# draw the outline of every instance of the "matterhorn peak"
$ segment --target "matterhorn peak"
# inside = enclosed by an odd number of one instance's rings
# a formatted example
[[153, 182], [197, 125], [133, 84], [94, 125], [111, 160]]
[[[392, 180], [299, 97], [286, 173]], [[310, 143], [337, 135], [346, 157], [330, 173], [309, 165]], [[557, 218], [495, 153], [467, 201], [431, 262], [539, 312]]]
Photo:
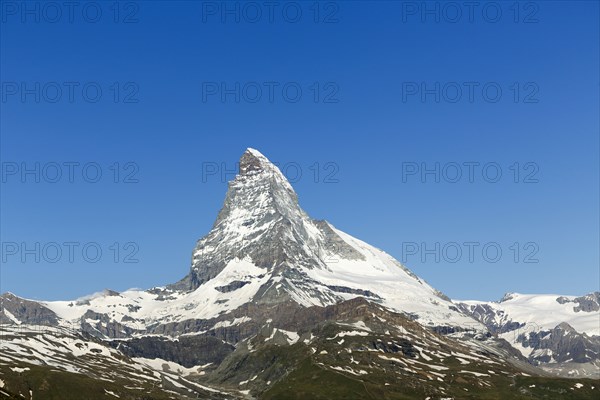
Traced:
[[[253, 296], [253, 301], [260, 303], [281, 303], [291, 300], [304, 306], [333, 304], [351, 296], [364, 295], [378, 301], [387, 301], [397, 310], [414, 309], [416, 299], [423, 317], [439, 323], [445, 320], [452, 305], [450, 301], [386, 253], [348, 235], [326, 222], [313, 220], [300, 207], [294, 190], [278, 168], [257, 150], [247, 149], [239, 161], [239, 172], [229, 184], [224, 203], [210, 232], [198, 241], [194, 249], [190, 274], [172, 288], [194, 291], [213, 287], [216, 292], [242, 287], [248, 289], [253, 281], [259, 288]], [[470, 319], [453, 310], [457, 319]]]
[[240, 160], [239, 165], [239, 171], [240, 175], [248, 175], [253, 173], [262, 171], [266, 168], [271, 168], [271, 166], [275, 167], [264, 155], [257, 150], [252, 148], [247, 148]]
[[[271, 189], [276, 185], [286, 190], [294, 198], [294, 202], [297, 202], [297, 197], [295, 192], [285, 176], [276, 165], [267, 159], [262, 153], [255, 149], [248, 147], [239, 160], [239, 172], [235, 179], [230, 184], [230, 191], [232, 186], [236, 187], [236, 182], [240, 182], [244, 185], [248, 185], [249, 179], [256, 182], [267, 181]], [[277, 194], [272, 189], [271, 194]]]
[[316, 258], [313, 252], [320, 249], [318, 242], [323, 241], [323, 235], [310, 218], [299, 206], [297, 195], [278, 167], [257, 150], [248, 148], [241, 157], [239, 163], [239, 172], [229, 184], [223, 205], [210, 232], [198, 241], [193, 253], [191, 274], [176, 286], [194, 289], [218, 275], [231, 262], [249, 257], [255, 265], [271, 270], [289, 262], [294, 258], [300, 265]]
[[453, 312], [458, 320], [470, 319], [451, 309], [451, 302], [387, 254], [338, 230], [327, 222], [313, 220], [301, 209], [295, 192], [278, 167], [257, 150], [247, 149], [241, 157], [239, 164], [239, 172], [229, 184], [224, 203], [210, 232], [197, 242], [193, 252], [191, 270], [187, 277], [172, 287], [189, 291], [220, 293], [232, 291], [238, 299], [240, 292], [236, 290], [242, 287], [249, 292], [252, 286], [256, 290], [248, 300], [260, 304], [279, 304], [291, 300], [304, 306], [333, 304], [352, 296], [363, 295], [377, 301], [388, 301], [396, 310], [414, 309], [416, 299], [423, 317], [438, 323], [447, 320], [447, 313]]
[[249, 227], [265, 216], [281, 215], [287, 218], [297, 219], [298, 215], [303, 213], [299, 207], [296, 193], [286, 178], [276, 165], [268, 160], [264, 155], [257, 150], [248, 148], [241, 157], [239, 163], [239, 173], [229, 184], [224, 204], [218, 215], [214, 228], [220, 225], [230, 225], [230, 229], [239, 230], [237, 226], [241, 218], [245, 218], [244, 226]]

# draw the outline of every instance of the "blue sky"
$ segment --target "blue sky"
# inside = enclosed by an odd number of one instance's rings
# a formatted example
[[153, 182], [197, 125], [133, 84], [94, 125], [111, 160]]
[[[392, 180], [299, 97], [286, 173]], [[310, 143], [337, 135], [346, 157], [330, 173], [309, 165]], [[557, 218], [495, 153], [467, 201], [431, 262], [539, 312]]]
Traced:
[[[1, 17], [1, 225], [2, 257], [0, 290], [35, 299], [70, 299], [106, 288], [150, 287], [176, 281], [188, 272], [192, 247], [210, 229], [223, 200], [231, 173], [206, 175], [206, 167], [232, 170], [246, 147], [254, 147], [286, 168], [305, 210], [313, 217], [327, 219], [337, 227], [392, 254], [435, 287], [454, 298], [496, 300], [506, 292], [580, 294], [599, 289], [599, 2], [485, 2], [472, 12], [432, 1], [424, 11], [420, 2], [282, 2], [271, 12], [265, 4], [228, 2], [225, 14], [220, 2], [121, 2], [116, 10], [112, 2], [81, 2], [77, 9], [51, 9], [43, 3], [2, 2]], [[23, 168], [39, 172], [39, 183], [35, 172], [21, 175]]]

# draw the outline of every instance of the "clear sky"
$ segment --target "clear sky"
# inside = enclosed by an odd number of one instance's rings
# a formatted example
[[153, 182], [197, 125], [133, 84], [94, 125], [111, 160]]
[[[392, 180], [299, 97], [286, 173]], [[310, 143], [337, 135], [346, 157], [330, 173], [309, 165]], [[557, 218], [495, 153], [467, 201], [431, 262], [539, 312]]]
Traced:
[[392, 254], [435, 287], [456, 299], [498, 300], [505, 292], [582, 294], [599, 289], [599, 9], [597, 1], [483, 2], [473, 10], [459, 2], [405, 2], [381, 1], [245, 3], [197, 2], [80, 2], [72, 9], [58, 3], [1, 1], [1, 229], [2, 257], [0, 290], [35, 299], [69, 299], [105, 289], [149, 288], [177, 281], [188, 272], [194, 242], [208, 232], [220, 208], [237, 159], [250, 146], [285, 167], [306, 212]]

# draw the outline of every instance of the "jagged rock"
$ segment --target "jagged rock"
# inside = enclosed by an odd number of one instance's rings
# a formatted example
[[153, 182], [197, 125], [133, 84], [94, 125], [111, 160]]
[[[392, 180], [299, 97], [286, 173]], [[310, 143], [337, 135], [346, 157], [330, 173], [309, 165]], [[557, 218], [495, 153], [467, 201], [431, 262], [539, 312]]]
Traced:
[[600, 310], [600, 292], [594, 292], [583, 296], [571, 299], [565, 296], [558, 297], [556, 300], [559, 304], [575, 303], [578, 304], [572, 308], [576, 312], [592, 312]]
[[245, 281], [233, 281], [227, 285], [214, 287], [216, 290], [221, 292], [226, 293], [236, 290], [251, 282]]
[[344, 293], [356, 294], [362, 296], [374, 299], [382, 299], [378, 295], [368, 290], [354, 289], [342, 286], [328, 285], [327, 286], [328, 288], [335, 292]]
[[157, 358], [175, 362], [186, 367], [190, 367], [212, 363], [219, 363], [229, 354], [234, 351], [234, 346], [226, 343], [216, 337], [200, 335], [201, 336], [187, 336], [181, 337], [176, 341], [165, 338], [157, 337], [146, 337], [136, 338], [126, 341], [119, 341], [111, 342], [112, 346], [118, 349], [125, 354], [132, 357]]
[[58, 324], [58, 318], [56, 314], [48, 308], [37, 302], [20, 298], [11, 293], [5, 293], [0, 296], [0, 323], [7, 324], [15, 324], [14, 318], [19, 323], [33, 325], [41, 325], [54, 326]]
[[600, 336], [589, 337], [588, 335], [579, 333], [567, 323], [561, 323], [551, 330], [547, 331], [531, 332], [523, 336], [522, 343], [524, 347], [530, 347], [534, 349], [529, 358], [535, 364], [554, 362], [555, 363], [566, 363], [566, 362], [579, 363], [600, 362]]

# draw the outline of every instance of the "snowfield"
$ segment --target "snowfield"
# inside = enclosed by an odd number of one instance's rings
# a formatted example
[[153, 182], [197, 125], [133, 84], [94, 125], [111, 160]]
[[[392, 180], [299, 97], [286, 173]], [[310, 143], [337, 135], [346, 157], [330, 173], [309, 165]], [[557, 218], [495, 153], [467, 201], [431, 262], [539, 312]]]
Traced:
[[528, 329], [529, 331], [549, 330], [554, 328], [561, 323], [565, 322], [572, 326], [576, 331], [590, 335], [600, 335], [600, 317], [599, 312], [574, 311], [574, 303], [568, 302], [561, 304], [556, 300], [562, 297], [572, 300], [578, 296], [566, 296], [546, 294], [526, 294], [510, 293], [505, 300], [498, 302], [466, 301], [461, 302], [473, 306], [485, 304], [493, 308], [496, 312], [496, 323], [501, 324], [510, 321], [525, 323], [526, 329], [521, 328], [522, 333]]

